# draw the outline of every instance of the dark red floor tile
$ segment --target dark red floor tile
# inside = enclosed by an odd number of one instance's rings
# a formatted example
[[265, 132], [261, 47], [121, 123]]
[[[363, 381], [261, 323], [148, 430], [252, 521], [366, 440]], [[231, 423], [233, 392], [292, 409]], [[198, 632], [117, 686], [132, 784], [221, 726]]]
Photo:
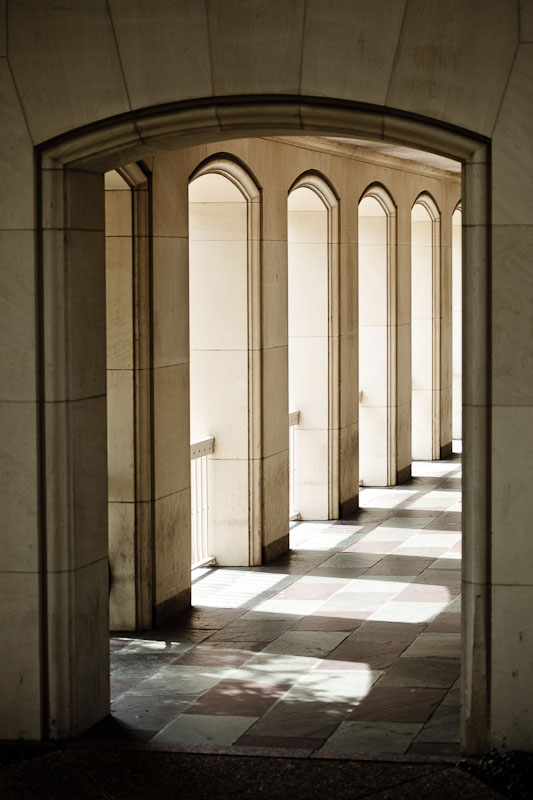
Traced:
[[334, 616], [327, 616], [321, 611], [314, 614], [306, 616], [294, 624], [291, 629], [303, 631], [355, 631], [363, 621], [360, 614], [358, 620], [351, 617], [341, 617], [338, 612], [334, 612]]
[[207, 646], [199, 645], [183, 655], [176, 658], [172, 663], [183, 666], [187, 665], [194, 666], [229, 666], [240, 667], [254, 655], [257, 651], [252, 650]]
[[460, 659], [448, 658], [435, 658], [431, 657], [421, 658], [404, 657], [396, 660], [380, 679], [380, 686], [400, 686], [434, 688], [449, 688], [457, 679], [460, 673]]
[[186, 713], [193, 714], [260, 717], [267, 711], [291, 688], [291, 684], [270, 684], [256, 683], [234, 680], [222, 680], [188, 708]]
[[366, 665], [371, 669], [385, 669], [393, 663], [407, 647], [405, 642], [385, 643], [345, 640], [323, 660], [317, 669], [331, 669], [327, 662], [333, 661], [344, 664], [346, 669], [353, 668], [353, 663], [360, 663]]
[[398, 687], [387, 687], [378, 685], [372, 688], [368, 695], [348, 715], [347, 720], [395, 722], [425, 723], [446, 694], [446, 690], [442, 689]]
[[443, 612], [437, 616], [433, 622], [428, 625], [425, 632], [432, 633], [461, 633], [461, 614], [459, 613]]
[[234, 681], [226, 680], [219, 683], [207, 692], [187, 709], [187, 714], [217, 714], [235, 717], [260, 717], [273, 706], [275, 702], [289, 690], [292, 684], [247, 683], [246, 681]]
[[209, 639], [202, 641], [202, 647], [216, 648], [220, 648], [235, 651], [242, 650], [247, 651], [251, 651], [255, 653], [260, 652], [269, 644], [269, 641], [224, 641]]
[[404, 556], [393, 555], [386, 556], [369, 569], [364, 572], [365, 576], [369, 575], [378, 576], [415, 576], [419, 574], [429, 567], [435, 559], [433, 558], [422, 558], [410, 556]]

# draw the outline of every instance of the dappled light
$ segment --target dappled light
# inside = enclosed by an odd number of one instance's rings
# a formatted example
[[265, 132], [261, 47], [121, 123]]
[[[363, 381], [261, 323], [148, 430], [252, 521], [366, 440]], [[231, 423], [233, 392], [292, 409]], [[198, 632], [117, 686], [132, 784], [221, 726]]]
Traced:
[[176, 621], [144, 634], [115, 635], [112, 640], [113, 735], [140, 737], [158, 744], [194, 745], [215, 743], [243, 747], [307, 748], [311, 752], [335, 753], [364, 751], [369, 737], [374, 749], [397, 753], [458, 752], [461, 556], [460, 513], [450, 511], [458, 502], [454, 483], [461, 466], [457, 458], [445, 462], [415, 466], [418, 475], [399, 489], [362, 489], [360, 510], [352, 519], [335, 522], [294, 522], [290, 528], [290, 552], [263, 566], [244, 568], [199, 567], [192, 574], [192, 608]]

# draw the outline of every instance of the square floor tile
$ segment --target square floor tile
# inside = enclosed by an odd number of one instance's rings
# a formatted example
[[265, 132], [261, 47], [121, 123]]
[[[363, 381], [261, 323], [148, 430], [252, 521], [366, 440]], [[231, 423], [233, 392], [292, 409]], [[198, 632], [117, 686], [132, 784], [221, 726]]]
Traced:
[[426, 628], [426, 633], [434, 632], [437, 633], [461, 633], [461, 613], [452, 613], [445, 611], [436, 617], [434, 621]]
[[163, 652], [158, 653], [130, 652], [123, 650], [118, 653], [113, 655], [111, 659], [111, 679], [122, 679], [135, 678], [141, 680], [149, 676], [165, 665], [172, 664], [179, 655], [175, 653]]
[[339, 727], [329, 738], [321, 748], [321, 752], [336, 753], [355, 753], [359, 752], [374, 753], [393, 753], [402, 754], [406, 752], [422, 726], [414, 723], [370, 722], [358, 721], [344, 721]]
[[292, 619], [278, 619], [274, 620], [252, 619], [239, 619], [214, 634], [210, 639], [212, 641], [271, 641], [282, 633], [289, 629], [293, 621]]
[[356, 553], [340, 552], [333, 555], [322, 564], [322, 567], [328, 569], [368, 568], [374, 565], [379, 559], [379, 555], [368, 553]]
[[384, 686], [379, 683], [371, 689], [369, 693], [348, 715], [347, 720], [356, 719], [366, 721], [425, 723], [433, 713], [445, 695], [445, 690], [443, 689]]
[[111, 714], [115, 720], [132, 728], [143, 730], [160, 730], [184, 711], [194, 702], [196, 696], [180, 696], [179, 700], [175, 695], [143, 695], [128, 693], [111, 704]]
[[224, 716], [183, 714], [161, 730], [150, 743], [166, 744], [211, 745], [225, 746], [232, 745], [254, 722], [254, 717]]
[[308, 575], [315, 577], [328, 577], [341, 578], [348, 580], [356, 578], [363, 574], [368, 567], [363, 566], [343, 567], [344, 568], [328, 566], [330, 567], [318, 567], [312, 570]]
[[256, 655], [240, 668], [234, 670], [225, 677], [230, 680], [237, 680], [255, 683], [293, 683], [297, 681], [319, 663], [319, 658], [296, 656], [263, 652]]
[[432, 563], [434, 559], [412, 556], [400, 555], [384, 556], [378, 563], [365, 571], [365, 576], [385, 576], [389, 575], [394, 576], [415, 576], [419, 574], [429, 567]]
[[457, 633], [421, 633], [414, 641], [402, 654], [403, 658], [414, 657], [422, 658], [429, 657], [460, 658], [461, 652], [461, 636]]
[[311, 601], [316, 600], [323, 601], [335, 594], [338, 590], [344, 586], [345, 581], [337, 581], [329, 579], [317, 580], [313, 581], [304, 578], [295, 582], [277, 594], [275, 599], [282, 600], [304, 600]]
[[414, 548], [420, 547], [423, 548], [444, 548], [444, 552], [451, 547], [460, 539], [460, 534], [452, 532], [432, 531], [425, 529], [414, 535], [405, 542], [402, 543], [398, 549], [398, 553], [401, 554], [405, 545]]
[[260, 717], [290, 689], [293, 684], [256, 683], [234, 680], [223, 680], [188, 707], [187, 713], [195, 714], [243, 716]]
[[294, 624], [291, 629], [295, 631], [336, 631], [349, 633], [352, 632], [361, 624], [363, 620], [349, 617], [343, 617], [333, 612], [329, 615], [324, 615], [319, 608], [314, 613], [303, 618]]
[[389, 622], [409, 622], [413, 623], [430, 622], [446, 607], [446, 602], [403, 602], [395, 600], [384, 604], [376, 611], [372, 613], [370, 620]]
[[413, 579], [413, 583], [425, 583], [433, 585], [439, 585], [446, 586], [455, 593], [461, 592], [461, 572], [459, 569], [453, 570], [442, 570], [434, 568], [434, 564]]
[[386, 671], [381, 680], [381, 686], [404, 686], [438, 688], [449, 688], [459, 676], [460, 670], [460, 663], [458, 659], [448, 658], [400, 658]]
[[431, 566], [430, 569], [448, 570], [456, 570], [460, 568], [461, 562], [461, 556], [459, 555], [451, 557], [448, 550], [441, 557], [437, 558]]
[[345, 703], [325, 703], [321, 701], [299, 701], [286, 695], [251, 728], [247, 733], [253, 736], [274, 736], [282, 734], [286, 737], [311, 738], [325, 739], [343, 721], [349, 708]]
[[393, 551], [403, 543], [403, 539], [384, 541], [380, 541], [376, 539], [370, 540], [363, 540], [355, 543], [346, 548], [343, 552], [358, 553], [365, 553], [386, 555]]
[[139, 694], [175, 694], [197, 695], [201, 694], [227, 676], [230, 670], [226, 667], [211, 667], [170, 665], [162, 668], [152, 676], [142, 682], [132, 692]]
[[393, 589], [386, 594], [374, 592], [340, 592], [318, 608], [317, 612], [321, 610], [353, 610], [369, 612], [374, 612], [386, 602], [394, 597], [396, 593]]
[[264, 641], [214, 641], [209, 639], [202, 642], [202, 647], [215, 649], [220, 648], [235, 651], [239, 650], [248, 651], [252, 651], [254, 654], [263, 650], [268, 642]]
[[195, 648], [184, 655], [177, 658], [173, 663], [183, 666], [214, 666], [239, 667], [255, 654], [254, 650], [238, 649], [234, 649], [227, 647], [216, 647], [200, 645]]
[[406, 643], [383, 643], [348, 640], [341, 644], [334, 650], [330, 654], [316, 669], [327, 669], [330, 662], [335, 662], [329, 668], [341, 669], [348, 668], [354, 668], [355, 664], [364, 665], [369, 669], [381, 670], [390, 666], [403, 651], [406, 647]]
[[416, 742], [437, 742], [442, 743], [446, 742], [455, 743], [460, 743], [460, 712], [458, 708], [454, 706], [445, 706], [441, 705], [435, 712], [430, 720], [421, 731], [417, 738]]
[[264, 612], [272, 616], [278, 615], [278, 619], [282, 618], [290, 623], [296, 619], [311, 613], [324, 601], [319, 599], [311, 600], [280, 599], [277, 595], [273, 597], [265, 600], [255, 606], [255, 611], [261, 614]]
[[409, 586], [414, 578], [404, 579], [395, 577], [383, 576], [374, 576], [365, 574], [347, 584], [347, 586], [339, 592], [339, 594], [352, 593], [377, 594], [383, 602], [387, 601], [390, 597], [391, 593], [396, 594]]
[[290, 630], [280, 636], [268, 645], [263, 652], [322, 658], [332, 651], [347, 636], [347, 632], [315, 631], [298, 631]]
[[426, 583], [412, 583], [411, 585], [395, 596], [395, 601], [402, 602], [413, 602], [448, 603], [457, 595], [449, 587], [436, 584], [434, 585]]
[[133, 653], [140, 654], [152, 654], [157, 655], [176, 654], [188, 651], [213, 633], [215, 633], [215, 629], [183, 630], [165, 630], [166, 626], [143, 637], [138, 637], [124, 648], [118, 655], [118, 657], [124, 657]]
[[425, 624], [397, 623], [369, 620], [361, 624], [354, 633], [350, 635], [350, 641], [389, 642], [403, 642], [406, 646], [413, 641], [421, 633], [425, 630]]
[[[407, 529], [417, 529], [424, 528], [434, 520], [434, 515], [419, 516], [419, 515], [407, 516], [404, 511], [404, 514], [392, 517], [386, 520], [380, 525], [380, 529], [383, 528], [388, 529], [392, 528]], [[412, 535], [411, 531], [408, 535]]]
[[241, 616], [244, 612], [240, 609], [227, 609], [193, 606], [190, 610], [182, 616], [182, 624], [188, 628], [210, 629], [215, 630], [223, 627]]
[[435, 559], [443, 555], [446, 550], [446, 546], [431, 546], [411, 545], [409, 540], [406, 541], [402, 547], [397, 549], [394, 553], [395, 556], [428, 558]]
[[308, 701], [319, 701], [327, 704], [332, 703], [347, 703], [350, 707], [362, 699], [370, 690], [373, 684], [383, 675], [383, 671], [366, 669], [360, 670], [347, 670], [315, 669], [301, 678], [290, 690], [286, 699]]
[[451, 613], [460, 613], [462, 606], [462, 601], [461, 596], [458, 596], [448, 604], [446, 610]]

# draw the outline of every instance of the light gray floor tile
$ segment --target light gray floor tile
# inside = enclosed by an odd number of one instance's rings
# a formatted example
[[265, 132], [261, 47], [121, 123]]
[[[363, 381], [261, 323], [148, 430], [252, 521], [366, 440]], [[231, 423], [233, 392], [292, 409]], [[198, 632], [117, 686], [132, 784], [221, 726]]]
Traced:
[[381, 606], [377, 611], [373, 612], [370, 618], [371, 620], [389, 622], [408, 622], [415, 623], [430, 622], [442, 611], [447, 607], [446, 602], [434, 603], [391, 601]]
[[342, 723], [323, 745], [320, 751], [345, 753], [349, 752], [384, 753], [405, 753], [421, 728], [421, 724], [406, 723], [369, 722], [354, 721], [347, 721]]
[[244, 666], [232, 671], [226, 676], [228, 680], [238, 680], [256, 683], [295, 683], [311, 670], [321, 661], [317, 658], [262, 652], [251, 658]]
[[456, 743], [460, 742], [460, 715], [458, 707], [445, 705], [441, 705], [426, 724], [417, 737], [417, 742], [430, 742], [447, 743], [451, 742]]
[[321, 701], [325, 703], [332, 703], [344, 702], [353, 704], [367, 695], [373, 685], [384, 673], [379, 670], [334, 670], [320, 669], [306, 674], [291, 688], [286, 696], [287, 699], [315, 701]]
[[346, 568], [357, 568], [362, 567], [367, 568], [373, 566], [383, 556], [379, 554], [355, 553], [349, 553], [341, 552], [336, 553], [324, 562], [321, 567], [325, 569]]
[[151, 743], [166, 744], [213, 745], [232, 745], [257, 719], [252, 717], [225, 716], [190, 714], [182, 714], [177, 719], [170, 723], [151, 739]]
[[231, 669], [226, 667], [204, 667], [169, 665], [162, 668], [156, 673], [139, 684], [131, 692], [138, 694], [176, 694], [199, 695], [206, 691], [227, 676]]

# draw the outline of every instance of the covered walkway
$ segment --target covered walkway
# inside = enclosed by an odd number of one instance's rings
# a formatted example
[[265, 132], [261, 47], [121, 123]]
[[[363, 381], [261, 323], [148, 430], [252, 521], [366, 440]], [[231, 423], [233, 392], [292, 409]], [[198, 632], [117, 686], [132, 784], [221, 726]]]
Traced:
[[265, 566], [248, 568], [198, 569], [193, 576], [193, 610], [176, 623], [143, 634], [114, 635], [111, 641], [112, 716], [89, 732], [90, 737], [127, 739], [179, 749], [246, 748], [252, 752], [345, 755], [365, 753], [459, 755], [461, 464], [457, 455], [443, 462], [415, 462], [411, 482], [391, 489], [362, 489], [360, 511], [353, 520], [333, 523], [293, 522], [290, 553]]

